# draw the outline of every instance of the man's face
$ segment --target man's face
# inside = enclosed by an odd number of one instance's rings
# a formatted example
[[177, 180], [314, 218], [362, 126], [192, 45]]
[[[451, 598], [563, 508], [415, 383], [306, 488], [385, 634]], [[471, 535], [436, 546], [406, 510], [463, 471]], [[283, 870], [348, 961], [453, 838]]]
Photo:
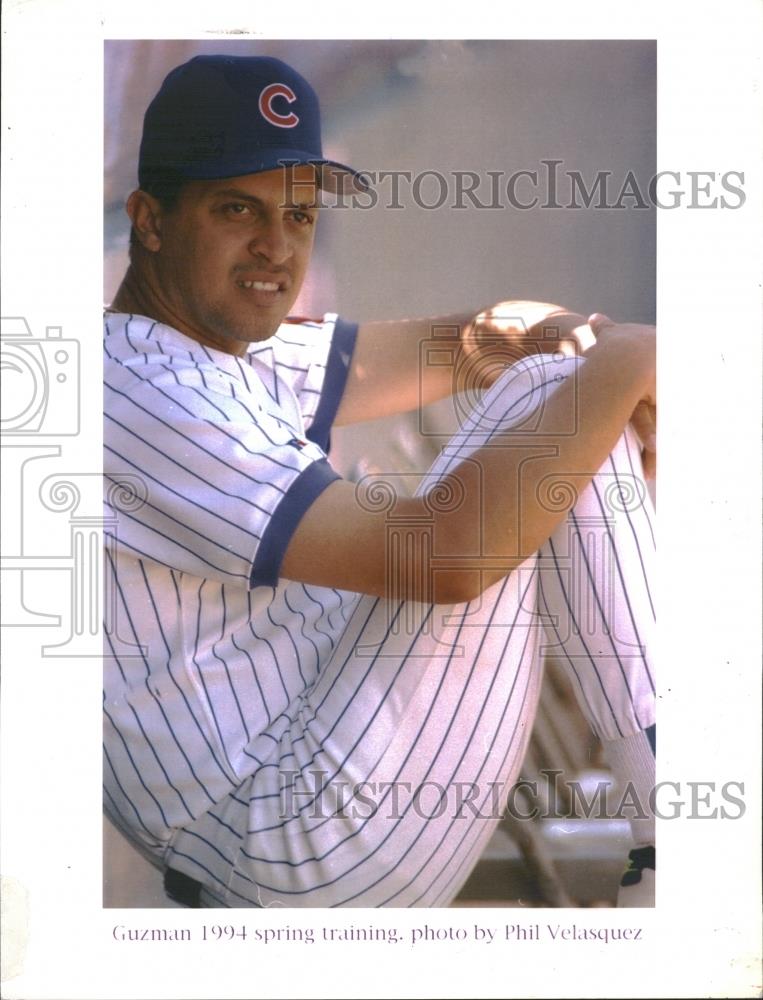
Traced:
[[238, 354], [248, 342], [264, 340], [273, 335], [294, 304], [302, 284], [312, 252], [317, 215], [315, 170], [308, 165], [220, 180], [187, 182], [174, 208], [160, 213], [160, 249], [152, 256], [158, 282], [157, 291], [169, 316], [178, 328], [206, 345]]

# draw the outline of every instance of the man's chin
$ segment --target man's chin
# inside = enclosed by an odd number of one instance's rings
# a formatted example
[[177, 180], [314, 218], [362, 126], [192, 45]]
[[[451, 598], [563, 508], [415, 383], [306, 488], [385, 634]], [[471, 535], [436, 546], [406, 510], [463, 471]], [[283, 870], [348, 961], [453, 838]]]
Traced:
[[274, 336], [285, 319], [293, 305], [293, 299], [286, 302], [282, 300], [267, 307], [255, 308], [238, 313], [236, 327], [241, 337], [249, 342], [256, 342], [268, 339]]
[[210, 324], [215, 331], [219, 339], [225, 342], [231, 342], [231, 348], [237, 352], [245, 348], [248, 344], [266, 340], [274, 336], [286, 316], [280, 312], [272, 316], [260, 315], [243, 317], [239, 316], [224, 316], [216, 317], [214, 324]]

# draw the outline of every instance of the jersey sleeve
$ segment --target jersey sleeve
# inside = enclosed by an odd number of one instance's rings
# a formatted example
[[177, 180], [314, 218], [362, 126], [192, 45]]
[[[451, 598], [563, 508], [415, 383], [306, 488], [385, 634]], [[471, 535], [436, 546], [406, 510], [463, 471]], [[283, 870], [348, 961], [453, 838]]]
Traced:
[[283, 324], [272, 339], [274, 364], [280, 376], [289, 382], [298, 400], [302, 412], [307, 438], [328, 453], [331, 428], [344, 392], [358, 331], [358, 325], [342, 319], [335, 314], [327, 314], [322, 321], [302, 320]]
[[142, 503], [111, 508], [116, 524], [117, 545], [138, 559], [149, 559], [193, 575], [248, 587], [275, 586], [288, 542], [305, 511], [331, 482], [338, 478], [318, 444], [305, 440], [265, 393], [257, 391], [256, 380], [237, 378], [233, 373], [164, 350], [142, 356], [137, 349], [131, 358], [107, 358], [104, 397], [104, 471], [108, 494], [119, 495], [121, 477], [140, 477]]

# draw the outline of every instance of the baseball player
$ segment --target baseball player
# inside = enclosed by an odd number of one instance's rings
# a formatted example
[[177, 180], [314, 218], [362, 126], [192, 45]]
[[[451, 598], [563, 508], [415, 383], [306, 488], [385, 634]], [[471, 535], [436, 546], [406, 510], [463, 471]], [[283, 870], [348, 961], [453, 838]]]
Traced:
[[[591, 316], [595, 343], [568, 355], [586, 321], [549, 304], [512, 302], [480, 314], [356, 326], [330, 314], [317, 321], [287, 319], [310, 262], [321, 190], [363, 189], [363, 176], [322, 156], [317, 98], [307, 82], [289, 66], [272, 58], [200, 56], [170, 72], [145, 115], [137, 189], [126, 203], [132, 226], [130, 267], [105, 319], [105, 491], [112, 524], [104, 554], [113, 615], [105, 630], [105, 803], [111, 819], [165, 871], [167, 892], [193, 906], [441, 906], [455, 897], [494, 830], [522, 762], [539, 694], [542, 655], [555, 655], [568, 669], [583, 707], [619, 779], [632, 782], [642, 809], [632, 823], [636, 847], [622, 889], [645, 906], [653, 870], [654, 821], [647, 804], [654, 777], [654, 673], [651, 659], [653, 518], [641, 464], [654, 462], [654, 330]], [[409, 497], [393, 473], [355, 485], [339, 478], [326, 456], [331, 427], [411, 409], [464, 387], [498, 332], [509, 364], [486, 366], [473, 411]], [[419, 347], [435, 325], [440, 333], [438, 364], [421, 361]]]

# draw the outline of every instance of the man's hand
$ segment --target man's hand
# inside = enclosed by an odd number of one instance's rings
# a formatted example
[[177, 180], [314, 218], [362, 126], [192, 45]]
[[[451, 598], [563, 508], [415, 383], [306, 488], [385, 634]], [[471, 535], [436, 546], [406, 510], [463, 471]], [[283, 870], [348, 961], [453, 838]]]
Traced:
[[577, 356], [593, 344], [595, 339], [584, 317], [555, 304], [521, 300], [506, 300], [481, 311], [462, 328], [459, 348], [459, 362], [455, 369], [455, 391], [473, 394], [490, 387], [506, 368], [531, 355], [560, 353], [566, 356]]
[[[594, 314], [588, 319], [553, 304], [519, 300], [501, 302], [480, 312], [462, 333], [462, 349], [472, 362], [462, 368], [475, 380], [479, 380], [481, 385], [460, 386], [468, 391], [489, 386], [506, 365], [514, 363], [529, 354], [560, 352], [568, 356], [582, 355], [593, 347], [599, 338], [628, 335], [653, 345], [654, 327], [631, 324], [616, 324], [604, 314]], [[645, 476], [650, 479], [656, 478], [656, 391], [654, 386], [649, 396], [640, 402], [632, 414], [631, 423], [642, 444], [642, 460]]]
[[502, 342], [517, 360], [531, 353], [550, 353], [561, 352], [568, 355], [580, 354], [593, 344], [594, 338], [585, 318], [554, 304], [520, 300], [506, 300], [481, 311], [464, 330], [463, 341], [465, 351], [478, 351], [490, 343]]
[[[657, 447], [656, 378], [650, 388], [633, 412], [630, 422], [642, 444], [642, 462], [646, 479], [656, 479]], [[654, 353], [656, 331], [654, 327], [634, 324], [616, 324], [604, 314], [593, 314], [588, 321], [589, 327], [598, 342], [604, 342], [608, 339], [623, 336], [640, 339], [646, 350]]]

